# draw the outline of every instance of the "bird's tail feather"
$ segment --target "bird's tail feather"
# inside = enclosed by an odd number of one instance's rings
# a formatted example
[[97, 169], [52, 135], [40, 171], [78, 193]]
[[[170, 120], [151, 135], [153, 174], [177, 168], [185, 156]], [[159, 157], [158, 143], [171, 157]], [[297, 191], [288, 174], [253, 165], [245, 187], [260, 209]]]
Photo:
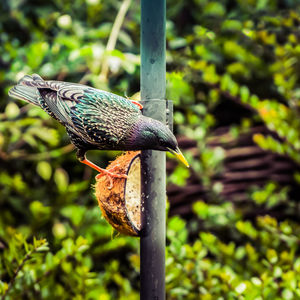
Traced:
[[8, 94], [12, 97], [18, 99], [24, 100], [25, 101], [36, 105], [39, 106], [39, 102], [38, 100], [39, 94], [34, 84], [34, 81], [43, 81], [43, 80], [39, 75], [35, 74], [31, 75], [33, 76], [27, 75], [26, 75], [20, 80], [19, 80], [18, 84], [9, 90]]
[[24, 85], [33, 86], [37, 86], [36, 82], [44, 82], [44, 80], [37, 74], [34, 74], [30, 75], [26, 75], [21, 78], [18, 82], [18, 85]]
[[37, 89], [33, 87], [24, 86], [20, 85], [17, 85], [15, 86], [9, 90], [8, 94], [12, 97], [18, 99], [24, 100], [25, 101], [36, 105], [39, 106], [38, 96], [37, 93]]

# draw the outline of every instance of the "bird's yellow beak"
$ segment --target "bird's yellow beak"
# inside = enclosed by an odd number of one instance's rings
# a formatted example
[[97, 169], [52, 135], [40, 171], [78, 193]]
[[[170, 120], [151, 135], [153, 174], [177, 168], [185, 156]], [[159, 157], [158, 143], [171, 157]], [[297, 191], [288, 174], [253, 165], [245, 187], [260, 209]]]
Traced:
[[169, 148], [168, 150], [173, 154], [175, 155], [177, 159], [178, 159], [187, 167], [189, 167], [189, 165], [187, 161], [178, 147], [177, 147], [175, 151]]

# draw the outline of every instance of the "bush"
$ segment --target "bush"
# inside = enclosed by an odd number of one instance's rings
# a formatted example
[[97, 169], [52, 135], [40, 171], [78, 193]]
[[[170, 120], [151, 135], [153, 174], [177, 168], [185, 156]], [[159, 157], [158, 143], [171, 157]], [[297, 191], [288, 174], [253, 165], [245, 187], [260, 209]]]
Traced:
[[[281, 299], [300, 299], [300, 281], [298, 199], [291, 191], [294, 186], [266, 180], [265, 186], [254, 187], [248, 191], [251, 206], [237, 206], [221, 197], [222, 186], [213, 184], [212, 178], [223, 171], [224, 150], [220, 147], [213, 149], [207, 145], [212, 130], [220, 126], [232, 126], [230, 134], [233, 139], [256, 124], [262, 124], [274, 133], [270, 137], [260, 133], [253, 136], [254, 142], [266, 151], [272, 151], [293, 161], [295, 185], [299, 184], [299, 92], [299, 33], [300, 15], [293, 1], [170, 1], [168, 3], [167, 40], [167, 95], [175, 104], [176, 133], [184, 135], [196, 141], [199, 157], [186, 153], [194, 173], [209, 192], [204, 201], [200, 196], [194, 207], [195, 217], [186, 221], [178, 216], [169, 218], [167, 233], [167, 270], [166, 283], [168, 299]], [[132, 5], [121, 30], [115, 51], [105, 52], [106, 43], [120, 3], [116, 1], [43, 1], [38, 3], [29, 0], [3, 2], [1, 11], [0, 54], [0, 79], [0, 161], [0, 295], [5, 299], [138, 299], [139, 275], [138, 239], [113, 235], [110, 227], [100, 216], [100, 212], [92, 193], [92, 171], [78, 164], [63, 128], [38, 108], [7, 98], [8, 88], [25, 74], [35, 72], [47, 78], [85, 83], [123, 95], [137, 93], [139, 88], [139, 5]], [[184, 187], [190, 174], [179, 165], [168, 180]], [[113, 158], [116, 152], [102, 152], [89, 153], [92, 160], [104, 163]], [[110, 68], [108, 73], [100, 71], [106, 62]]]

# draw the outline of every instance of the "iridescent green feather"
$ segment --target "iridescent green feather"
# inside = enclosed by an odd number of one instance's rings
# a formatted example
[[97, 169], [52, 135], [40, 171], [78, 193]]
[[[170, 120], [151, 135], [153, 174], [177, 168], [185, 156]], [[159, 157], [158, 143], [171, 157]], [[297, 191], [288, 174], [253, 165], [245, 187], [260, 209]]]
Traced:
[[75, 126], [83, 133], [99, 145], [99, 149], [112, 148], [118, 148], [118, 145], [125, 136], [128, 131], [137, 120], [141, 114], [138, 107], [125, 98], [121, 97], [105, 92], [97, 92], [93, 89], [84, 90], [84, 94], [80, 102], [75, 105], [71, 112], [72, 120]]

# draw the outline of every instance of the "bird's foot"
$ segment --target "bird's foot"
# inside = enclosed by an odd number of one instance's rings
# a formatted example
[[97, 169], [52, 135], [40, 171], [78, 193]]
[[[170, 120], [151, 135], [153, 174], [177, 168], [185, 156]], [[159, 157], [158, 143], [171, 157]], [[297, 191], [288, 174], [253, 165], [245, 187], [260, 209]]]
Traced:
[[130, 100], [133, 104], [138, 106], [141, 111], [143, 109], [143, 105], [137, 101], [133, 100], [132, 100], [127, 96], [125, 96], [127, 100]]
[[132, 100], [130, 100], [133, 104], [137, 105], [140, 109], [141, 111], [143, 109], [143, 105], [140, 103], [136, 101]]
[[108, 180], [109, 180], [110, 184], [108, 188], [108, 189], [112, 189], [113, 185], [113, 179], [111, 178], [127, 178], [127, 175], [125, 174], [119, 174], [113, 173], [118, 167], [119, 166], [115, 166], [109, 169], [101, 169], [101, 173], [96, 176], [96, 178], [97, 180], [103, 176], [107, 176]]
[[110, 189], [113, 187], [113, 182], [112, 178], [127, 178], [127, 175], [123, 174], [117, 174], [113, 173], [119, 166], [117, 165], [109, 169], [105, 169], [101, 168], [88, 160], [84, 157], [84, 158], [80, 160], [80, 162], [87, 165], [100, 173], [96, 177], [96, 179], [98, 179], [103, 176], [106, 175], [110, 182], [109, 190]]

